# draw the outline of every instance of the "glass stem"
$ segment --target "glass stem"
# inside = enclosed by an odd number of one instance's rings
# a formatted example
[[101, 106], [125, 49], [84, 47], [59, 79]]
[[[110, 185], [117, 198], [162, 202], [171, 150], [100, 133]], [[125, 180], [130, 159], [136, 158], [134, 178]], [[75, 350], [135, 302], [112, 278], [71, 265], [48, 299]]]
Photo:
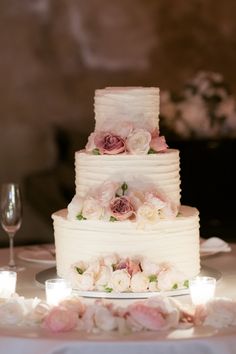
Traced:
[[14, 258], [14, 233], [9, 233], [10, 248], [9, 251], [10, 251], [9, 266], [10, 267], [14, 268], [16, 266]]

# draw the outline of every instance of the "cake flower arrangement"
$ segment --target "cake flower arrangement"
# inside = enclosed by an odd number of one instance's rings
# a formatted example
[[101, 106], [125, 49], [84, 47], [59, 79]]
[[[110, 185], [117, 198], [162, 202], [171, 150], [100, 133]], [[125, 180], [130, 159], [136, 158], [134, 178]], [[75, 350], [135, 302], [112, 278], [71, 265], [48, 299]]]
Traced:
[[133, 182], [131, 187], [125, 182], [122, 183], [114, 181], [105, 181], [104, 183], [89, 191], [83, 199], [76, 194], [68, 206], [68, 213], [67, 218], [70, 220], [103, 220], [112, 222], [129, 220], [131, 221], [136, 221], [139, 228], [143, 228], [149, 224], [157, 223], [161, 219], [176, 217], [178, 210], [177, 206], [170, 202], [162, 193], [158, 192], [151, 186], [142, 186], [142, 184]]
[[72, 270], [69, 276], [71, 284], [75, 289], [83, 291], [100, 291], [109, 293], [114, 292], [120, 293], [123, 292], [156, 292], [172, 290], [188, 287], [188, 280], [186, 280], [186, 276], [182, 273], [172, 264], [165, 262], [158, 264], [144, 258], [140, 260], [137, 258], [121, 258], [116, 254], [112, 254], [92, 261], [88, 263], [82, 261], [78, 262], [72, 266]]
[[222, 75], [214, 72], [201, 71], [196, 73], [193, 78], [186, 83], [183, 88], [177, 92], [162, 91], [160, 96], [161, 104], [161, 122], [166, 130], [175, 137], [186, 139], [211, 139], [236, 138], [236, 101]]
[[138, 155], [153, 154], [166, 151], [168, 147], [165, 140], [165, 136], [159, 136], [159, 131], [156, 129], [151, 132], [146, 129], [140, 128], [135, 128], [129, 123], [123, 123], [120, 127], [119, 123], [117, 128], [113, 127], [109, 128], [107, 126], [105, 131], [96, 131], [90, 134], [86, 148], [86, 152], [91, 153], [97, 155], [113, 155], [126, 153], [127, 154], [134, 154]]
[[46, 331], [53, 333], [76, 331], [82, 333], [91, 333], [112, 332], [116, 331], [123, 335], [128, 335], [133, 332], [150, 331], [158, 332], [169, 330], [185, 330], [191, 328], [209, 326], [216, 329], [227, 328], [236, 326], [236, 302], [227, 298], [216, 298], [203, 305], [191, 306], [185, 306], [176, 300], [160, 295], [141, 301], [133, 302], [124, 307], [116, 306], [112, 303], [106, 302], [99, 300], [92, 303], [86, 303], [79, 297], [71, 297], [62, 301], [56, 306], [50, 306], [45, 302], [37, 298], [27, 299], [16, 294], [14, 294], [10, 299], [0, 299], [0, 326], [17, 327], [26, 327], [42, 328]]

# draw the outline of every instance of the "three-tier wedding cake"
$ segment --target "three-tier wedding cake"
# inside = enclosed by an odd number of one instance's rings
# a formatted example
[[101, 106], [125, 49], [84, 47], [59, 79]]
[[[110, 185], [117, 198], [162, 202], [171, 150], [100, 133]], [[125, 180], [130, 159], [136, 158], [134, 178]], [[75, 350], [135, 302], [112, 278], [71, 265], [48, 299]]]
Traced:
[[133, 292], [167, 290], [187, 286], [187, 280], [198, 274], [200, 270], [199, 241], [199, 211], [192, 207], [180, 205], [180, 174], [179, 151], [168, 148], [164, 137], [159, 135], [159, 88], [117, 87], [95, 90], [95, 130], [89, 137], [85, 150], [75, 152], [76, 193], [68, 208], [53, 214], [57, 272], [58, 276], [69, 279], [75, 288], [82, 290], [117, 292], [129, 291]]

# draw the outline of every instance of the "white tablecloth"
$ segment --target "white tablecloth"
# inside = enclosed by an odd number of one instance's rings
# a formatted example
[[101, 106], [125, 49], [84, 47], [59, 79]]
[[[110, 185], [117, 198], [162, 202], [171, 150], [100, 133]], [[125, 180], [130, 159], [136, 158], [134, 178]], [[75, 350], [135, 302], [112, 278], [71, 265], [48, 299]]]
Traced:
[[[146, 332], [123, 335], [114, 332], [94, 334], [74, 332], [66, 333], [53, 334], [41, 328], [0, 328], [0, 354], [79, 354], [88, 354], [93, 353], [100, 354], [107, 354], [132, 353], [139, 354], [143, 353], [148, 354], [152, 353], [165, 354], [195, 354], [199, 353], [208, 354], [213, 354], [236, 353], [236, 328], [221, 330], [204, 327], [185, 330], [175, 330], [167, 332]], [[208, 257], [202, 259], [202, 264], [222, 272], [222, 277], [217, 283], [216, 296], [221, 296], [230, 297], [236, 299], [236, 245], [232, 245], [232, 252]], [[17, 293], [26, 297], [36, 297], [44, 298], [44, 290], [38, 287], [35, 282], [35, 274], [42, 270], [50, 267], [46, 264], [39, 264], [21, 261], [17, 262], [25, 266], [26, 270], [18, 274]], [[0, 249], [0, 266], [6, 264], [8, 260], [8, 249]], [[190, 302], [189, 295], [177, 297], [179, 301]], [[16, 253], [22, 251], [22, 248], [16, 248]]]

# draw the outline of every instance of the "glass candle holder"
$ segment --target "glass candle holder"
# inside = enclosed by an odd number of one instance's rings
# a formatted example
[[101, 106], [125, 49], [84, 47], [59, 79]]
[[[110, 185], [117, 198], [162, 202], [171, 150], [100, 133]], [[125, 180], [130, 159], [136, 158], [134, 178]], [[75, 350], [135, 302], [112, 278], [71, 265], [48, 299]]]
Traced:
[[16, 289], [17, 273], [13, 271], [1, 270], [0, 273], [0, 298], [7, 298], [11, 297], [12, 294], [14, 294]]
[[213, 298], [214, 298], [215, 291], [216, 285], [216, 279], [212, 277], [202, 276], [204, 277], [197, 276], [199, 277], [194, 278], [189, 281], [189, 286], [191, 299], [193, 304], [196, 305], [200, 304], [204, 304]]
[[46, 300], [49, 305], [58, 305], [60, 301], [61, 301], [70, 296], [72, 292], [72, 289], [70, 283], [63, 279], [50, 279], [45, 282]]

